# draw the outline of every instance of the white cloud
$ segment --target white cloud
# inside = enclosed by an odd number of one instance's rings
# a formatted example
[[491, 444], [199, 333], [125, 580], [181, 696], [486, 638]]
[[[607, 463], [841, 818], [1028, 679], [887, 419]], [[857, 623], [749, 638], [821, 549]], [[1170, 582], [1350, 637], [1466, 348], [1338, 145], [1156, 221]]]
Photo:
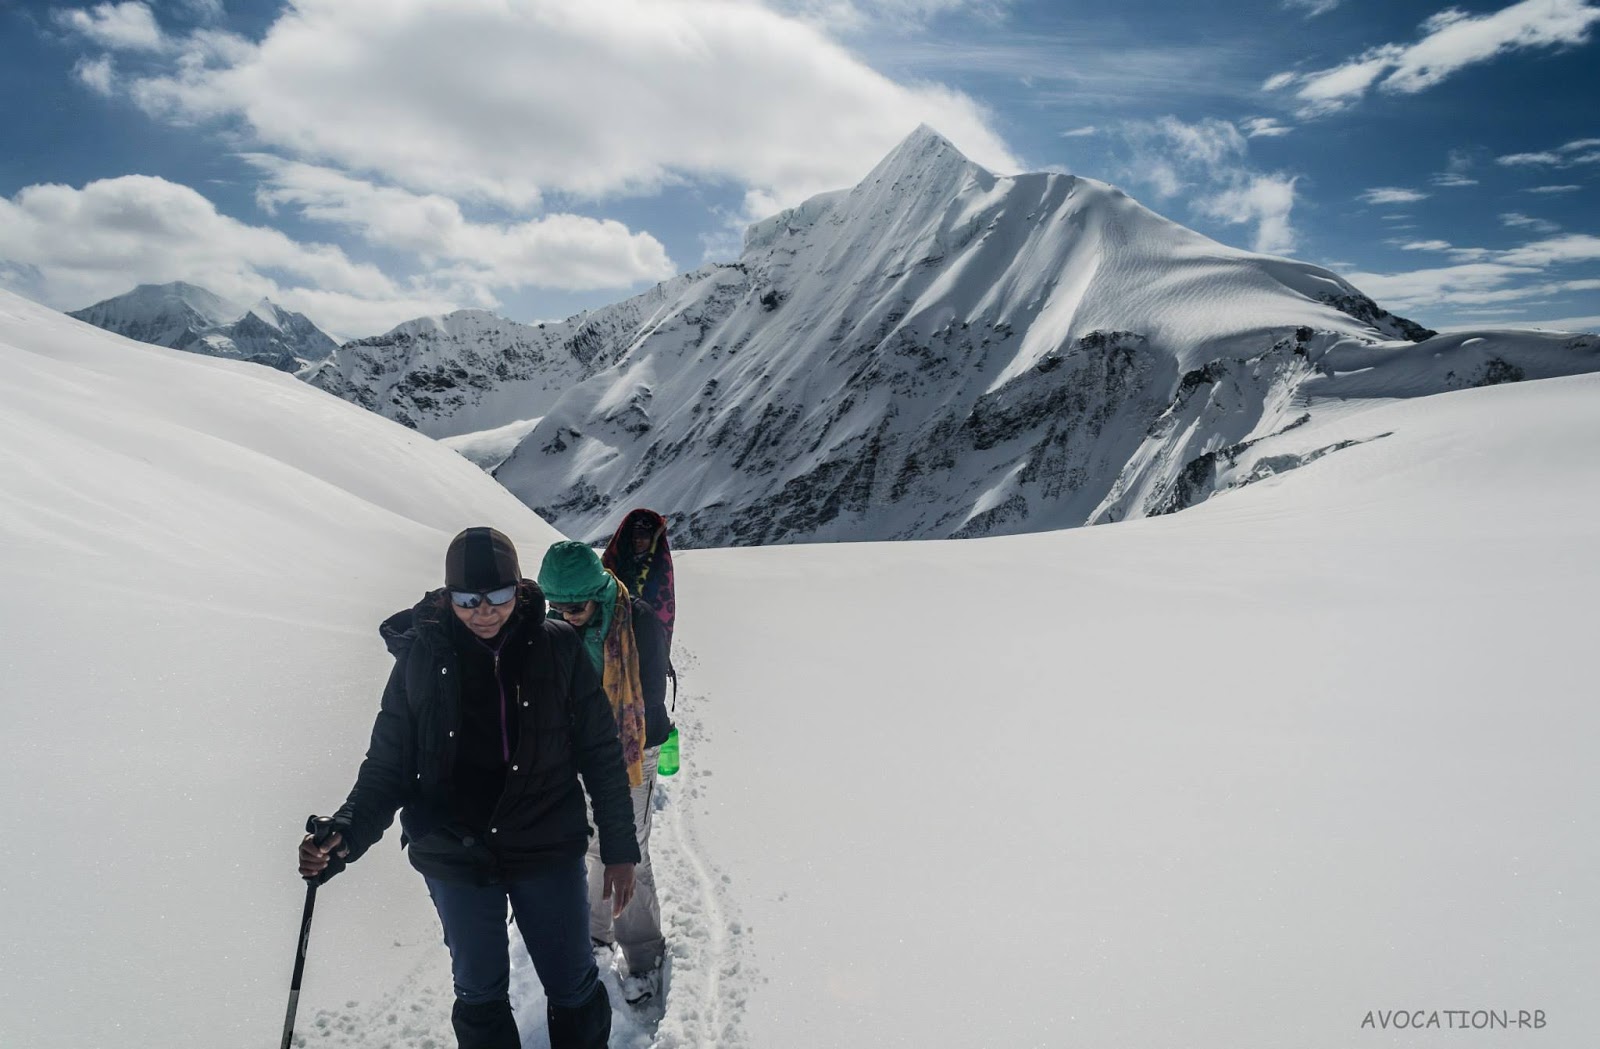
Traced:
[[1248, 165], [1248, 139], [1234, 123], [1210, 118], [1191, 125], [1169, 116], [1156, 121], [1129, 122], [1120, 129], [1134, 152], [1121, 174], [1126, 180], [1150, 186], [1164, 200], [1191, 190], [1189, 202], [1195, 213], [1230, 224], [1255, 225], [1252, 250], [1283, 255], [1295, 249], [1297, 235], [1290, 218], [1296, 198], [1297, 178], [1283, 173], [1263, 173]]
[[1275, 118], [1257, 117], [1243, 121], [1243, 128], [1248, 138], [1269, 137], [1279, 137], [1290, 134], [1294, 129], [1280, 124]]
[[1593, 147], [1600, 146], [1600, 140], [1584, 139], [1570, 142], [1553, 150], [1512, 154], [1498, 157], [1496, 163], [1507, 166], [1545, 166], [1557, 168], [1565, 168], [1577, 165], [1600, 163], [1600, 151], [1595, 151]]
[[185, 280], [202, 285], [230, 299], [251, 301], [266, 295], [291, 307], [316, 300], [321, 308], [307, 314], [333, 331], [369, 333], [380, 316], [387, 325], [452, 306], [452, 300], [420, 288], [402, 288], [373, 266], [353, 262], [336, 246], [298, 243], [277, 230], [249, 225], [218, 213], [210, 201], [188, 187], [154, 177], [131, 175], [88, 183], [82, 189], [52, 184], [33, 185], [0, 202], [0, 268], [28, 276], [29, 292], [50, 305], [70, 310], [126, 291], [135, 284]]
[[881, 23], [896, 25], [921, 25], [939, 16], [961, 13], [996, 22], [1003, 18], [1013, 0], [775, 0], [770, 6], [794, 15], [808, 22], [837, 31], [855, 31], [867, 29]]
[[1093, 136], [1099, 132], [1099, 128], [1093, 125], [1089, 125], [1066, 131], [1061, 132], [1061, 137], [1068, 138]]
[[287, 204], [307, 218], [351, 230], [368, 243], [419, 257], [428, 268], [448, 266], [455, 279], [481, 289], [539, 287], [578, 290], [614, 288], [671, 277], [676, 271], [663, 246], [647, 233], [633, 233], [620, 222], [559, 213], [527, 221], [500, 224], [468, 222], [456, 201], [437, 195], [422, 195], [357, 179], [329, 169], [262, 155], [248, 155], [248, 159], [265, 173], [266, 181], [256, 197], [268, 210]]
[[1590, 291], [1600, 290], [1600, 279], [1584, 279], [1515, 283], [1535, 275], [1536, 271], [1492, 262], [1477, 262], [1397, 274], [1343, 273], [1351, 283], [1390, 309], [1405, 310], [1443, 306], [1503, 304]]
[[1524, 192], [1539, 194], [1562, 194], [1581, 190], [1583, 187], [1579, 185], [1563, 184], [1565, 185], [1550, 185], [1525, 188]]
[[222, 0], [179, 0], [179, 5], [188, 10], [193, 17], [205, 21], [215, 21], [220, 19], [224, 13], [224, 8]]
[[1277, 175], [1255, 175], [1246, 184], [1197, 201], [1197, 207], [1204, 213], [1233, 224], [1256, 224], [1256, 233], [1252, 247], [1255, 251], [1272, 254], [1285, 254], [1295, 249], [1296, 237], [1290, 219], [1295, 200], [1296, 178]]
[[82, 84], [95, 93], [108, 98], [114, 93], [115, 77], [113, 61], [110, 55], [102, 55], [93, 59], [85, 58], [78, 60], [73, 69], [73, 75]]
[[160, 51], [165, 49], [166, 41], [148, 5], [136, 2], [101, 3], [88, 10], [76, 9], [53, 11], [53, 17], [58, 25], [82, 35], [98, 45], [111, 50]]
[[1452, 247], [1451, 243], [1441, 240], [1410, 241], [1400, 245], [1402, 250], [1413, 251], [1449, 251]]
[[1466, 149], [1451, 149], [1448, 154], [1446, 170], [1430, 177], [1430, 183], [1436, 186], [1447, 188], [1455, 188], [1478, 185], [1479, 181], [1467, 176], [1474, 166], [1476, 150]]
[[309, 161], [334, 165], [410, 189], [531, 208], [548, 192], [592, 196], [649, 192], [683, 177], [737, 183], [789, 205], [813, 193], [853, 184], [920, 122], [933, 126], [979, 163], [1006, 173], [1021, 166], [989, 125], [988, 114], [967, 95], [937, 84], [903, 85], [875, 72], [814, 26], [755, 4], [715, 0], [537, 0], [516, 4], [493, 0], [301, 0], [283, 11], [261, 41], [142, 77], [130, 87], [134, 100], [151, 113], [181, 120], [240, 119], [262, 144]]
[[1560, 227], [1552, 222], [1518, 213], [1502, 213], [1500, 217], [1502, 224], [1511, 228], [1518, 228], [1529, 229], [1539, 233], [1554, 233], [1559, 231]]
[[1532, 243], [1497, 254], [1498, 260], [1509, 265], [1544, 268], [1554, 264], [1600, 261], [1600, 236], [1572, 233]]
[[1369, 204], [1378, 205], [1408, 203], [1416, 202], [1427, 198], [1429, 194], [1406, 188], [1386, 187], [1370, 188], [1360, 195], [1359, 199]]
[[1411, 45], [1387, 44], [1372, 48], [1336, 67], [1306, 74], [1282, 73], [1267, 80], [1268, 91], [1296, 85], [1295, 95], [1302, 101], [1301, 116], [1313, 116], [1338, 110], [1353, 104], [1375, 87], [1389, 93], [1412, 94], [1434, 86], [1461, 69], [1515, 51], [1572, 46], [1588, 43], [1591, 28], [1600, 18], [1600, 9], [1585, 0], [1524, 0], [1494, 13], [1472, 16], [1453, 8], [1433, 16], [1423, 24], [1423, 38]]
[[1541, 318], [1533, 320], [1520, 320], [1508, 326], [1567, 332], [1600, 332], [1600, 315], [1557, 318]]
[[1315, 17], [1329, 12], [1340, 6], [1341, 0], [1283, 0], [1282, 5], [1284, 9], [1303, 11], [1307, 19]]
[[1508, 166], [1527, 165], [1556, 165], [1562, 163], [1562, 157], [1556, 153], [1546, 152], [1538, 152], [1534, 153], [1524, 153], [1501, 156], [1496, 159], [1497, 164]]
[[[1550, 271], [1566, 266], [1581, 265], [1593, 273], [1591, 264], [1600, 257], [1600, 237], [1584, 234], [1567, 234], [1500, 251], [1472, 248], [1446, 248], [1456, 261], [1455, 265], [1394, 274], [1356, 272], [1343, 274], [1355, 285], [1389, 307], [1401, 309], [1434, 308], [1441, 306], [1483, 306], [1518, 303], [1600, 290], [1600, 279], [1590, 277], [1564, 278]], [[1432, 242], [1418, 242], [1424, 247]]]

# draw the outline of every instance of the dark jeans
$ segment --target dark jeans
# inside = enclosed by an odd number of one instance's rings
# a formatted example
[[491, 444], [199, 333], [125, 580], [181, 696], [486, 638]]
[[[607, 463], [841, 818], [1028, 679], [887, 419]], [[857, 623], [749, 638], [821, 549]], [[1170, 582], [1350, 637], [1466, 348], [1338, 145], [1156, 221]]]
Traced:
[[506, 915], [507, 899], [550, 1004], [557, 1009], [574, 1009], [589, 1003], [600, 983], [590, 944], [586, 877], [583, 857], [555, 860], [537, 874], [486, 887], [463, 885], [427, 878], [428, 889], [443, 925], [445, 941], [451, 953], [455, 995], [463, 1006], [485, 1005], [507, 999], [509, 984], [509, 948]]

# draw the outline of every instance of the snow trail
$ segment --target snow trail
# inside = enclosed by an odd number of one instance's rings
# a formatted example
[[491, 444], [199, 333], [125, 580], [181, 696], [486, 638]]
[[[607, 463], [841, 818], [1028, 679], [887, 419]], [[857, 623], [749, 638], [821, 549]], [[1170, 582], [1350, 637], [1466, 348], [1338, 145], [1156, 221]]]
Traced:
[[674, 718], [683, 741], [684, 762], [677, 776], [661, 779], [652, 849], [669, 949], [665, 1010], [653, 1049], [745, 1049], [748, 1045], [742, 1025], [752, 968], [738, 938], [746, 931], [728, 894], [729, 877], [718, 873], [701, 848], [695, 813], [709, 811], [712, 771], [697, 764], [696, 748], [711, 737], [708, 722], [701, 709], [710, 697], [684, 685], [698, 662], [692, 651], [678, 649], [680, 692]]

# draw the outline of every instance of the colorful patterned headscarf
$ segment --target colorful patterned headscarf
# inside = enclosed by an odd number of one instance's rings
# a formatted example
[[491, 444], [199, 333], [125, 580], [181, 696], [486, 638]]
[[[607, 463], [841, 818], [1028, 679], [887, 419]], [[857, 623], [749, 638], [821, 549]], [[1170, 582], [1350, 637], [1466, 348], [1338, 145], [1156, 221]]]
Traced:
[[[675, 621], [675, 583], [673, 565], [665, 518], [653, 510], [638, 508], [630, 512], [623, 520], [611, 539], [602, 557], [602, 562], [634, 595], [646, 601], [654, 610], [665, 631], [668, 645], [670, 649]], [[637, 527], [642, 521], [652, 534], [652, 547], [642, 556], [635, 554], [633, 538]]]

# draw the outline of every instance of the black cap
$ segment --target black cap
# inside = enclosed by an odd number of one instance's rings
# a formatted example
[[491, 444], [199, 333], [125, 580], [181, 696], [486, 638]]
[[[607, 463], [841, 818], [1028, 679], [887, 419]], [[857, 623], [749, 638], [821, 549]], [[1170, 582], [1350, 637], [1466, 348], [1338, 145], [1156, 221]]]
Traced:
[[450, 588], [468, 591], [488, 591], [519, 582], [521, 577], [516, 551], [510, 539], [499, 531], [489, 527], [473, 527], [463, 531], [452, 540], [446, 554], [445, 585]]

